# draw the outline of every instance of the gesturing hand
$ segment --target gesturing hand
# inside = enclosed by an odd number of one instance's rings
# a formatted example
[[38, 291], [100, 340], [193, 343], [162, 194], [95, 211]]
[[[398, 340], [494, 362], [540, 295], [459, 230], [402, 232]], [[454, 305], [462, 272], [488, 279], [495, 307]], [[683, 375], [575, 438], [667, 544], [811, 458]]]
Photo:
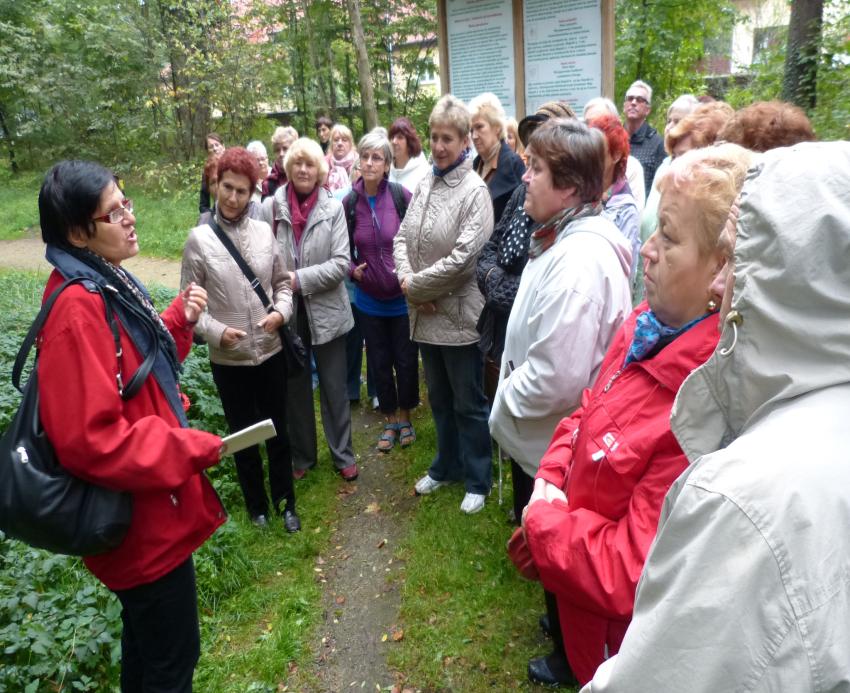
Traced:
[[194, 282], [190, 282], [181, 294], [186, 320], [193, 325], [196, 322], [205, 309], [207, 304], [207, 293], [203, 286], [196, 285]]

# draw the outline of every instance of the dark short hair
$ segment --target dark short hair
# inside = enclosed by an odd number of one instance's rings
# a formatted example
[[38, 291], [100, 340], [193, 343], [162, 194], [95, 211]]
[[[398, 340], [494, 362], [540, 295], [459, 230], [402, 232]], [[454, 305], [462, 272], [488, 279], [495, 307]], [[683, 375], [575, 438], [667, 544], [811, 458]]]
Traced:
[[97, 210], [104, 190], [112, 183], [118, 184], [118, 180], [112, 172], [94, 161], [64, 160], [53, 166], [48, 172], [42, 184], [38, 198], [39, 213], [42, 238], [45, 243], [60, 246], [70, 246], [70, 234], [74, 228], [81, 229], [89, 239], [95, 235], [95, 225], [92, 218]]
[[756, 102], [736, 112], [719, 133], [718, 140], [734, 143], [754, 151], [763, 152], [773, 149], [816, 139], [811, 123], [803, 110], [795, 105], [777, 100]]
[[213, 132], [208, 132], [205, 139], [211, 139], [218, 142], [219, 144], [223, 144], [223, 140], [221, 136], [217, 133]]
[[334, 123], [329, 117], [323, 115], [317, 117], [313, 128], [317, 131], [320, 125], [324, 125], [329, 128], [329, 129], [333, 127]]
[[259, 166], [256, 156], [245, 149], [241, 147], [231, 147], [226, 149], [222, 156], [218, 159], [217, 176], [218, 180], [220, 181], [224, 173], [230, 171], [238, 175], [243, 175], [249, 178], [252, 190], [255, 186], [259, 178]]
[[613, 177], [615, 182], [624, 177], [630, 152], [629, 136], [618, 117], [612, 114], [605, 114], [588, 120], [587, 125], [602, 132], [607, 142], [608, 151], [612, 158], [620, 157], [614, 168]]
[[562, 190], [574, 186], [582, 202], [595, 202], [601, 198], [602, 193], [605, 153], [605, 142], [602, 134], [599, 130], [593, 129], [574, 119], [557, 118], [548, 120], [537, 127], [529, 139], [528, 148], [532, 150], [532, 155], [545, 161], [550, 170], [554, 187]]
[[416, 157], [420, 155], [422, 151], [422, 146], [421, 141], [414, 127], [409, 119], [404, 117], [398, 117], [392, 124], [389, 130], [388, 139], [391, 140], [395, 135], [400, 134], [404, 137], [407, 143], [408, 151], [410, 157]]

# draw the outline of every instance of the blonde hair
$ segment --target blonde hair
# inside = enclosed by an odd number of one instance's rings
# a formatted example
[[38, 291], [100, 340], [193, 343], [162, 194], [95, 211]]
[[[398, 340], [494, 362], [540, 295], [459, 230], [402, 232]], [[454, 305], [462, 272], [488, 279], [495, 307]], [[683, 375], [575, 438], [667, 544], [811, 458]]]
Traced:
[[338, 135], [344, 139], [347, 139], [354, 148], [354, 141], [352, 132], [345, 124], [337, 123], [331, 128], [330, 137], [331, 142]]
[[429, 127], [433, 129], [437, 125], [446, 125], [455, 129], [462, 139], [468, 137], [470, 129], [470, 113], [466, 105], [463, 101], [451, 94], [446, 94], [436, 102], [429, 118]]
[[317, 183], [317, 185], [323, 185], [328, 175], [328, 164], [318, 143], [309, 138], [301, 137], [296, 140], [290, 147], [284, 159], [284, 168], [288, 178], [292, 179], [292, 170], [297, 161], [303, 159], [307, 159], [316, 165], [319, 173]]
[[730, 142], [720, 145], [691, 150], [673, 160], [667, 172], [659, 181], [658, 188], [662, 196], [671, 192], [686, 195], [694, 205], [698, 215], [699, 225], [697, 230], [700, 251], [704, 257], [715, 251], [725, 252], [721, 234], [731, 207], [742, 188], [747, 171], [754, 159], [754, 153]]
[[287, 139], [296, 140], [299, 136], [297, 131], [292, 126], [278, 126], [275, 130], [271, 138], [272, 146], [284, 143]]
[[475, 97], [469, 102], [468, 107], [470, 115], [470, 120], [477, 118], [481, 118], [491, 126], [497, 130], [499, 139], [503, 141], [506, 137], [506, 126], [507, 116], [498, 97], [494, 93], [486, 92]]
[[518, 127], [518, 123], [515, 118], [511, 117], [506, 120], [506, 140], [508, 134], [512, 134], [515, 141], [515, 153], [521, 156], [525, 153], [525, 147], [519, 136]]

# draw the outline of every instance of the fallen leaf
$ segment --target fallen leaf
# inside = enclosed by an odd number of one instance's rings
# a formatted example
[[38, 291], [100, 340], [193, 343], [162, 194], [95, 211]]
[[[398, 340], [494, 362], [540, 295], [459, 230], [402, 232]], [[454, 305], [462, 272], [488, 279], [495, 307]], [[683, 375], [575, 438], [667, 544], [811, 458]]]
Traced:
[[370, 514], [376, 514], [380, 512], [380, 505], [376, 502], [372, 502], [367, 505], [365, 509], [365, 513]]
[[318, 556], [316, 560], [317, 565], [323, 565], [325, 564], [325, 560], [320, 556]]
[[386, 642], [388, 638], [388, 637], [387, 633], [383, 633], [381, 639], [382, 642]]
[[385, 538], [381, 540], [375, 547], [379, 549], [382, 548], [386, 545], [387, 541]]
[[342, 595], [338, 595], [335, 600], [337, 605], [341, 605], [345, 603], [346, 598]]
[[403, 629], [397, 629], [392, 632], [392, 640], [396, 642], [400, 641], [404, 638], [404, 633]]

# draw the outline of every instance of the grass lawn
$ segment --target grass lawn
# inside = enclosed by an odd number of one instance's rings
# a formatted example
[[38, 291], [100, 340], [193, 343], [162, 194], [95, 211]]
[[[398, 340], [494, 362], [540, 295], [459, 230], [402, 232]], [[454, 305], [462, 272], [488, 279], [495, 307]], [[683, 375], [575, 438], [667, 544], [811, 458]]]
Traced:
[[[406, 635], [390, 651], [388, 664], [413, 688], [425, 691], [531, 690], [524, 671], [529, 657], [547, 653], [549, 645], [538, 631], [537, 618], [544, 608], [540, 586], [521, 580], [507, 558], [504, 545], [512, 530], [505, 517], [510, 504], [510, 480], [505, 478], [504, 506], [498, 506], [496, 488], [481, 513], [469, 517], [458, 510], [464, 491], [457, 484], [402, 506], [396, 519], [406, 531], [395, 553], [403, 567], [396, 573], [401, 595], [399, 621]], [[316, 558], [329, 550], [339, 511], [337, 492], [342, 483], [332, 469], [325, 444], [319, 440], [320, 464], [297, 488], [304, 532], [288, 536], [280, 525], [260, 534], [247, 520], [231, 459], [210, 474], [232, 515], [230, 521], [196, 555], [202, 631], [202, 655], [195, 679], [196, 690], [208, 692], [315, 690], [316, 653], [311, 649], [322, 620], [322, 592], [314, 571]], [[0, 691], [23, 690], [29, 683], [42, 681], [30, 690], [107, 690], [116, 683], [119, 626], [115, 599], [71, 559], [55, 559], [12, 542], [0, 541], [0, 641], [18, 643], [14, 653], [5, 655], [0, 671]], [[10, 381], [11, 362], [40, 300], [44, 278], [27, 273], [0, 271], [0, 430], [18, 402]], [[184, 370], [184, 387], [196, 405], [189, 415], [194, 425], [218, 432], [222, 429], [221, 409], [209, 376], [205, 348], [195, 349]], [[415, 480], [426, 472], [435, 449], [434, 427], [426, 405], [415, 412], [418, 441], [410, 449], [393, 451], [391, 474], [401, 493], [408, 494]], [[355, 451], [375, 444], [378, 424], [355, 432]], [[168, 298], [167, 289], [152, 292], [160, 304]], [[163, 238], [168, 215], [156, 217]], [[80, 602], [83, 583], [89, 603]], [[79, 644], [69, 650], [68, 638]]]

